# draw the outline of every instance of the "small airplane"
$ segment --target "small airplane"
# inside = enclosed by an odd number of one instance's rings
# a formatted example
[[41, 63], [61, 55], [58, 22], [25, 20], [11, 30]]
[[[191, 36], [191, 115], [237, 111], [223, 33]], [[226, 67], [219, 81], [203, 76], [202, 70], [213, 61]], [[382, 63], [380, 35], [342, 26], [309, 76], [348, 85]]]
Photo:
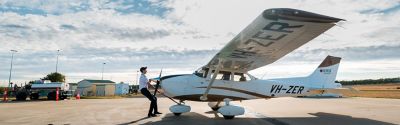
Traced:
[[[164, 91], [164, 95], [170, 98], [171, 100], [176, 99], [176, 104], [169, 108], [171, 112], [178, 116], [191, 110], [190, 106], [185, 105], [184, 101], [198, 101], [209, 102], [208, 104], [213, 110], [218, 112], [223, 115], [225, 119], [232, 119], [236, 116], [244, 114], [244, 108], [239, 106], [231, 105], [229, 101], [236, 101], [256, 99], [266, 99], [280, 97], [294, 97], [307, 95], [310, 91], [336, 89], [341, 86], [340, 83], [334, 83], [341, 58], [332, 56], [327, 56], [311, 75], [306, 77], [286, 78], [263, 80], [257, 78], [249, 74], [248, 71], [273, 63], [287, 54], [313, 39], [334, 26], [343, 19], [336, 18], [300, 10], [287, 8], [276, 8], [266, 10], [216, 54], [209, 63], [199, 69], [192, 74], [188, 74], [170, 75], [161, 77], [161, 72], [156, 88], [157, 91], [159, 84]], [[225, 101], [225, 105], [220, 103]]]

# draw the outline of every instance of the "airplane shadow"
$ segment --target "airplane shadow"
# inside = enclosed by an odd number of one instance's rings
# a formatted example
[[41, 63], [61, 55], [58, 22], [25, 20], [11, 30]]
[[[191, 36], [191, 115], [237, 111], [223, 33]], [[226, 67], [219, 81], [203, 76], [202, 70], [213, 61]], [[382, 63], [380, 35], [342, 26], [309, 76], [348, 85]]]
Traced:
[[149, 119], [149, 117], [143, 117], [143, 118], [129, 122], [125, 123], [117, 124], [118, 125], [129, 125], [134, 124], [140, 121], [147, 119]]
[[[350, 116], [338, 114], [328, 113], [323, 112], [311, 113], [308, 114], [315, 116], [313, 117], [268, 117], [254, 118], [238, 117], [231, 120], [225, 120], [222, 116], [218, 116], [217, 112], [213, 111], [209, 111], [205, 114], [213, 114], [218, 117], [208, 117], [195, 112], [186, 113], [179, 116], [175, 116], [171, 113], [166, 114], [160, 121], [148, 121], [144, 123], [139, 123], [145, 125], [169, 125], [169, 124], [173, 125], [177, 124], [198, 125], [210, 124], [215, 125], [225, 124], [230, 125], [240, 125], [244, 124], [249, 125], [257, 124], [268, 125], [294, 125], [298, 124], [303, 125], [338, 125], [342, 124], [345, 125], [349, 124], [372, 125], [396, 125], [394, 124], [376, 120], [365, 118], [357, 118]], [[141, 119], [130, 122], [121, 124], [118, 125], [123, 125], [138, 124], [138, 122], [145, 119]]]

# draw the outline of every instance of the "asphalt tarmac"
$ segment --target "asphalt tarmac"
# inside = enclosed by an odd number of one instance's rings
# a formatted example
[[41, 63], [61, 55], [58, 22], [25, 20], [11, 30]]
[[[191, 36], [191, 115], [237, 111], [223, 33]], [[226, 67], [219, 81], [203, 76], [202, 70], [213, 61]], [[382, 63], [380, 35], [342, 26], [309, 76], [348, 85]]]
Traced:
[[238, 116], [231, 120], [225, 120], [222, 115], [215, 112], [210, 109], [206, 102], [186, 102], [186, 104], [191, 106], [192, 111], [184, 114], [178, 117], [169, 112], [169, 107], [175, 103], [166, 98], [158, 98], [159, 111], [163, 113], [157, 117], [146, 118], [149, 105], [149, 101], [145, 98], [106, 99], [91, 99], [52, 101], [33, 101], [0, 103], [0, 124], [5, 124], [10, 125], [14, 124], [45, 125], [81, 125], [85, 124], [108, 125], [148, 124], [171, 125], [181, 124], [188, 125], [204, 125], [208, 124], [215, 125], [225, 124], [232, 125], [240, 125], [244, 124], [249, 125], [316, 125], [360, 124], [365, 125], [396, 124], [400, 124], [400, 99], [361, 98], [286, 98], [280, 98], [252, 100], [239, 102], [231, 102], [234, 104], [244, 106], [246, 111], [244, 115]]

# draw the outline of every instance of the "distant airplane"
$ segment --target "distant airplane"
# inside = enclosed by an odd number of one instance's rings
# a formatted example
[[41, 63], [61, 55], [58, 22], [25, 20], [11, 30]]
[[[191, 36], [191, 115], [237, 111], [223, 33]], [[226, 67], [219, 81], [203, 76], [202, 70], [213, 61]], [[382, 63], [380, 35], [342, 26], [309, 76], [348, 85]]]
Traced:
[[[176, 105], [174, 105], [169, 108], [171, 112], [178, 116], [186, 112], [190, 112], [190, 106], [185, 105], [184, 101], [200, 101], [209, 102], [209, 106], [223, 115], [225, 119], [231, 119], [238, 115], [244, 115], [244, 108], [229, 104], [230, 101], [241, 100], [259, 99], [262, 98], [266, 99], [280, 97], [294, 97], [307, 95], [310, 91], [334, 89], [342, 86], [334, 83], [341, 58], [332, 56], [327, 56], [311, 75], [306, 77], [286, 78], [265, 80], [261, 80], [249, 74], [247, 72], [269, 64], [274, 62], [318, 36], [332, 27], [338, 22], [344, 20], [341, 19], [290, 8], [278, 8], [266, 10], [216, 54], [209, 63], [199, 69], [192, 74], [172, 75], [160, 77], [160, 84], [166, 96], [179, 100]], [[226, 104], [220, 104], [223, 100]]]

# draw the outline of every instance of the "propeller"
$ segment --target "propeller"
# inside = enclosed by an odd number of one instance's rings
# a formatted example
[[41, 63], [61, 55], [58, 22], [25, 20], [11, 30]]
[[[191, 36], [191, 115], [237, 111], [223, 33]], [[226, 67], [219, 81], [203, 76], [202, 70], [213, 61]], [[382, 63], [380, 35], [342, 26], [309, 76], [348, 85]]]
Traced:
[[[156, 83], [155, 90], [153, 96], [156, 96], [156, 94], [161, 83], [163, 78], [161, 78], [162, 74], [162, 68], [161, 70], [158, 78], [154, 78], [157, 79], [158, 79]], [[178, 102], [176, 101], [172, 98], [168, 96], [163, 93], [160, 94], [163, 95], [165, 97], [166, 97], [174, 102], [179, 105], [183, 103], [182, 102]]]
[[158, 78], [160, 79], [156, 81], [156, 83], [155, 90], [153, 95], [156, 96], [156, 94], [158, 90], [160, 83], [161, 85], [161, 79], [162, 81], [161, 77], [162, 73], [162, 69], [161, 70]]

